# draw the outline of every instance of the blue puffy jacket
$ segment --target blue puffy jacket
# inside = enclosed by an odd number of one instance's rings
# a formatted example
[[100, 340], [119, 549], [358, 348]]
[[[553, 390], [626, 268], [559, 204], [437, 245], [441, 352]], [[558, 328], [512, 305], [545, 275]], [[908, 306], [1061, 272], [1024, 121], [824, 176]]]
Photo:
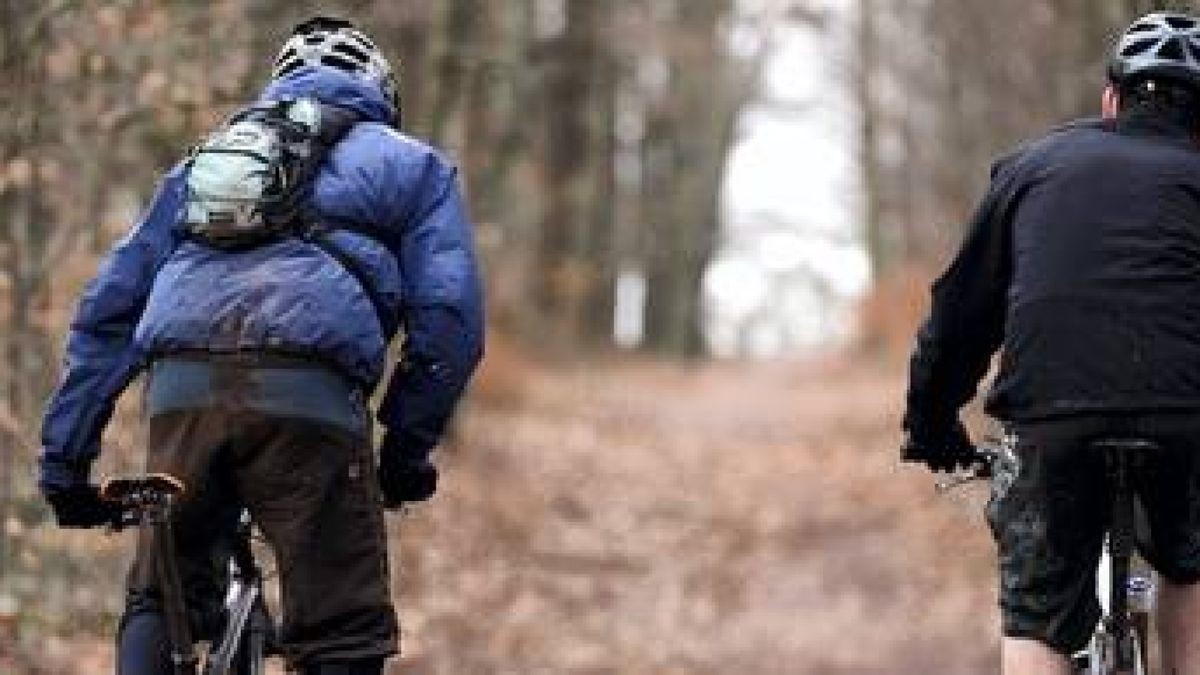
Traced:
[[[220, 252], [182, 237], [179, 221], [185, 196], [185, 168], [181, 165], [168, 173], [140, 222], [111, 252], [82, 296], [70, 329], [63, 378], [48, 405], [42, 435], [41, 486], [49, 491], [85, 482], [116, 399], [141, 368], [156, 356], [183, 351], [272, 351], [306, 355], [332, 364], [370, 390], [381, 378], [391, 331], [385, 330], [369, 295], [348, 268], [316, 244], [295, 237], [239, 253]], [[349, 230], [335, 230], [331, 243], [358, 262], [355, 269], [402, 320], [406, 335], [406, 364], [391, 378], [377, 415], [394, 445], [419, 458], [428, 452], [437, 441], [482, 352], [483, 318], [481, 290], [469, 224], [453, 167], [430, 147], [391, 129], [389, 104], [375, 87], [332, 68], [308, 66], [270, 84], [261, 99], [307, 96], [356, 111], [362, 118], [334, 148], [313, 184], [312, 207], [327, 221], [371, 224], [376, 231], [371, 237]]]

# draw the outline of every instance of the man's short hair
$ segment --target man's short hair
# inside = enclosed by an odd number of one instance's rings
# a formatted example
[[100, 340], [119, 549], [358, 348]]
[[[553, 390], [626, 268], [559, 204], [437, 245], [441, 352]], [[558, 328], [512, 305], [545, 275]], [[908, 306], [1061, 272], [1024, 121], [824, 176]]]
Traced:
[[1121, 111], [1144, 111], [1186, 127], [1200, 131], [1200, 90], [1189, 83], [1169, 78], [1144, 77], [1129, 79], [1118, 86], [1121, 102]]

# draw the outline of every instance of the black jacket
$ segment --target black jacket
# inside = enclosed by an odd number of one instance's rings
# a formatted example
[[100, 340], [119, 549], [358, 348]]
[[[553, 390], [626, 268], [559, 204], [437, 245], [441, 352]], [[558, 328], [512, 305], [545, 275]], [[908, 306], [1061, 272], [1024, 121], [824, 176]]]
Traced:
[[980, 204], [958, 256], [933, 286], [931, 315], [920, 331], [911, 364], [906, 428], [946, 428], [973, 394], [997, 348], [1003, 346], [998, 372], [985, 406], [989, 414], [1004, 420], [1026, 421], [1073, 414], [1200, 409], [1200, 150], [1188, 131], [1141, 114], [1114, 121], [1086, 120], [1070, 124], [1024, 146], [995, 164], [989, 191]]

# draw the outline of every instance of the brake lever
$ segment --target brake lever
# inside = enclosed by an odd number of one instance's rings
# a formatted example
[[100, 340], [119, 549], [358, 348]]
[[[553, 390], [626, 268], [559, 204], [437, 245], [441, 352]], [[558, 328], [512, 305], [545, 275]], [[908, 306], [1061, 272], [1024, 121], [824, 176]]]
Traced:
[[984, 462], [971, 465], [967, 470], [953, 473], [941, 480], [935, 482], [935, 489], [938, 494], [943, 494], [975, 481], [989, 479], [992, 474], [991, 466]]
[[978, 447], [975, 454], [977, 458], [964, 469], [952, 473], [945, 478], [935, 483], [935, 489], [938, 494], [943, 494], [967, 484], [979, 480], [988, 480], [994, 477], [997, 462], [1000, 461], [1000, 451], [990, 447]]

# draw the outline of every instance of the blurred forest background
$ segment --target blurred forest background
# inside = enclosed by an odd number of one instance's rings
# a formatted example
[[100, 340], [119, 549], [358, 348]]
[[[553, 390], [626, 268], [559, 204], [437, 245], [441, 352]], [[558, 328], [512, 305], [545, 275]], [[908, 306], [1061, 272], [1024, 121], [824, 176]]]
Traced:
[[[486, 272], [492, 330], [487, 359], [442, 456], [446, 488], [432, 503], [390, 523], [406, 653], [395, 673], [989, 673], [997, 656], [991, 548], [977, 513], [981, 495], [935, 500], [926, 475], [895, 465], [904, 354], [924, 307], [927, 284], [958, 240], [995, 155], [1024, 137], [1097, 110], [1108, 44], [1134, 17], [1156, 7], [1192, 9], [1191, 3], [1109, 0], [351, 0], [321, 3], [291, 0], [0, 0], [0, 602], [0, 673], [93, 673], [108, 670], [129, 538], [54, 529], [33, 485], [40, 409], [57, 376], [62, 340], [76, 298], [110, 244], [127, 230], [161, 173], [226, 114], [255, 96], [290, 25], [318, 10], [352, 16], [399, 65], [405, 131], [442, 147], [462, 168]], [[794, 186], [794, 208], [759, 209], [731, 187], [730, 164], [748, 136], [782, 126], [808, 127], [833, 143], [823, 154], [783, 146], [750, 180]], [[135, 470], [138, 463], [136, 390], [122, 403], [97, 474]], [[815, 340], [789, 328], [806, 314], [825, 316]], [[739, 274], [714, 274], [720, 260], [745, 249]], [[821, 180], [840, 163], [851, 168], [847, 181]], [[802, 96], [780, 95], [777, 81], [798, 83]]]

